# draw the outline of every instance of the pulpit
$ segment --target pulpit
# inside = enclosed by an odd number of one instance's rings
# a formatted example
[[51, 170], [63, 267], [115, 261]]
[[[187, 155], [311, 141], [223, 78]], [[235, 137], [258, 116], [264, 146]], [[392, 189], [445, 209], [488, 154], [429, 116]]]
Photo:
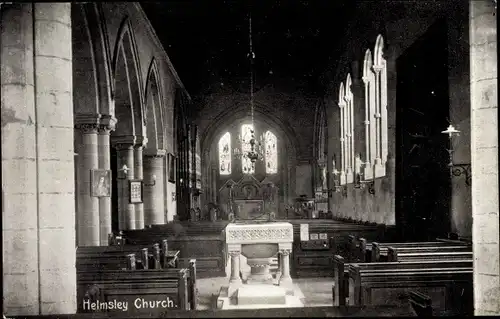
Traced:
[[[292, 251], [293, 237], [293, 225], [285, 222], [270, 222], [242, 221], [228, 224], [225, 231], [227, 250], [230, 256], [230, 273], [228, 286], [222, 287], [218, 300], [218, 307], [224, 309], [252, 308], [303, 307], [290, 276], [290, 255]], [[279, 259], [280, 277], [275, 279], [269, 274], [270, 260], [278, 254]], [[241, 279], [241, 262], [245, 258], [251, 269], [249, 276]]]

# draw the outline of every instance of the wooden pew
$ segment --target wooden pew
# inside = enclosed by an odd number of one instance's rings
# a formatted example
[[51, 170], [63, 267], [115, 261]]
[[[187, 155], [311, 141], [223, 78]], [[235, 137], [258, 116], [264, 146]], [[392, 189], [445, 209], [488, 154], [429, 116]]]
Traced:
[[[81, 272], [77, 272], [77, 298], [83, 302], [78, 304], [78, 312], [92, 312], [97, 310], [88, 308], [93, 303], [112, 302], [128, 302], [128, 313], [135, 313], [160, 314], [171, 308], [186, 310], [195, 310], [197, 306], [196, 267], [196, 260], [190, 260], [188, 268], [175, 268], [148, 270], [100, 270]], [[148, 302], [148, 307], [144, 308], [141, 303], [139, 308], [135, 307], [134, 302], [142, 303], [142, 300], [151, 301], [155, 303], [153, 308]], [[113, 309], [103, 309], [106, 310], [116, 310], [116, 303]]]
[[394, 266], [395, 265], [400, 265], [395, 269], [414, 268], [422, 267], [427, 268], [434, 266], [443, 264], [445, 268], [447, 265], [463, 265], [472, 267], [472, 257], [470, 256], [464, 260], [448, 260], [447, 257], [433, 256], [438, 260], [417, 260], [409, 262], [398, 262], [358, 263], [346, 263], [345, 259], [341, 256], [335, 254], [334, 259], [334, 284], [332, 288], [333, 306], [341, 306], [345, 305], [345, 299], [348, 295], [349, 275], [349, 267], [354, 264], [360, 267], [370, 267], [370, 269], [380, 269], [384, 270]]
[[[77, 270], [110, 269], [108, 270], [125, 269], [127, 264], [126, 256], [130, 254], [136, 254], [136, 260], [140, 266], [136, 267], [140, 269], [154, 269], [170, 267], [174, 268], [178, 268], [178, 261], [179, 251], [167, 251], [166, 256], [164, 253], [165, 249], [169, 249], [166, 241], [162, 241], [162, 250], [158, 244], [150, 245], [133, 245], [111, 246], [100, 246], [78, 247], [77, 250], [76, 266]], [[151, 245], [151, 250], [147, 247]]]
[[388, 247], [399, 248], [405, 248], [418, 247], [416, 248], [425, 247], [472, 247], [466, 243], [455, 243], [439, 241], [434, 241], [432, 242], [413, 242], [389, 243], [385, 243], [373, 242], [371, 245], [371, 255], [368, 249], [369, 245], [367, 243], [365, 246], [367, 250], [364, 256], [370, 256], [370, 260], [366, 260], [367, 262], [370, 261], [376, 262], [383, 261], [387, 261]]
[[378, 305], [387, 305], [404, 306], [408, 299], [408, 291], [417, 290], [432, 296], [437, 301], [436, 310], [440, 312], [453, 310], [472, 299], [472, 259], [467, 261], [425, 261], [413, 262], [349, 264], [349, 305], [357, 306]]
[[422, 247], [400, 248], [388, 247], [388, 262], [428, 260], [457, 260], [472, 259], [472, 247], [443, 246], [445, 247]]
[[147, 245], [155, 242], [163, 238], [167, 238], [169, 250], [176, 250], [180, 252], [178, 258], [181, 265], [193, 258], [197, 259], [198, 273], [199, 278], [207, 277], [224, 276], [226, 275], [225, 239], [222, 233], [216, 234], [197, 234], [198, 229], [194, 230], [187, 230], [180, 235], [175, 235], [163, 230], [160, 226], [141, 230], [135, 230], [123, 231], [128, 244], [141, 245]]
[[430, 297], [426, 295], [416, 291], [410, 291], [409, 294], [409, 301], [411, 305], [413, 310], [417, 316], [424, 317], [431, 317], [432, 315], [432, 302]]

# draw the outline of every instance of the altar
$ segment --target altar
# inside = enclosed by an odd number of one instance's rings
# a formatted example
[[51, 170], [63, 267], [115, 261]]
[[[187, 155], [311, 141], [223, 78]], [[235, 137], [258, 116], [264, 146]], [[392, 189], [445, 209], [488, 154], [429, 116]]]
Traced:
[[[227, 251], [230, 256], [230, 272], [228, 285], [221, 288], [218, 300], [218, 308], [227, 309], [297, 307], [302, 307], [301, 297], [293, 283], [290, 274], [290, 255], [292, 251], [293, 237], [293, 225], [286, 222], [267, 222], [241, 221], [228, 224], [225, 231]], [[279, 268], [277, 278], [272, 278], [269, 270], [271, 258], [278, 256]], [[247, 278], [242, 278], [242, 263], [245, 259], [251, 270]]]

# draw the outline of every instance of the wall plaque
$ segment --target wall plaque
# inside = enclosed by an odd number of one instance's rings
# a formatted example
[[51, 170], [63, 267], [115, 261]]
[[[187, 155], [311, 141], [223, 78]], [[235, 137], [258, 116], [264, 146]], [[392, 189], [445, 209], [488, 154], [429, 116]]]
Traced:
[[91, 197], [111, 197], [111, 171], [102, 169], [90, 170], [91, 174]]
[[142, 203], [143, 201], [143, 181], [141, 180], [130, 180], [129, 183], [129, 202], [133, 204], [136, 203]]

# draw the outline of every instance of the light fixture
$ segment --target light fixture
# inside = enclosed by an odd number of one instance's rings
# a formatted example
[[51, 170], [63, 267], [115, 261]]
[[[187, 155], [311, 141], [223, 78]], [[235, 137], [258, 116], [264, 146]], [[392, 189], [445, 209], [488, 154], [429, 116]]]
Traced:
[[337, 193], [342, 191], [342, 187], [340, 184], [339, 175], [340, 177], [340, 173], [335, 167], [332, 173], [333, 177], [333, 186], [331, 190], [329, 191], [337, 192]]
[[124, 164], [121, 169], [117, 170], [120, 172], [123, 172], [123, 176], [125, 177], [118, 177], [117, 175], [117, 179], [123, 180], [127, 179], [127, 174], [129, 170], [129, 168]]
[[465, 181], [466, 185], [471, 186], [471, 164], [457, 164], [453, 163], [453, 153], [457, 142], [456, 138], [460, 135], [460, 131], [456, 129], [451, 123], [446, 130], [441, 132], [444, 134], [448, 134], [450, 144], [447, 150], [449, 155], [449, 161], [448, 166], [450, 170], [450, 176], [458, 176], [465, 175]]
[[[250, 136], [242, 136], [242, 134], [238, 134], [238, 140], [240, 147], [233, 150], [233, 155], [237, 158], [245, 157], [249, 159], [254, 166], [256, 161], [264, 159], [264, 136], [262, 135], [258, 138], [256, 138], [254, 122], [254, 71], [253, 67], [254, 67], [255, 52], [253, 51], [252, 34], [252, 23], [251, 12], [249, 18], [249, 52], [247, 56], [250, 61], [250, 102], [251, 124]], [[243, 150], [242, 146], [247, 143], [251, 146], [249, 150]]]
[[152, 177], [152, 183], [144, 183], [145, 186], [155, 186], [157, 177], [155, 177], [157, 176], [153, 174]]
[[[368, 185], [368, 192], [373, 195], [374, 193], [375, 195], [374, 179], [369, 180], [365, 180], [362, 172], [357, 172], [355, 176], [354, 188], [359, 189], [365, 189]], [[360, 163], [357, 166], [360, 171], [361, 167], [367, 164], [361, 160], [361, 155], [356, 156], [356, 163]]]

